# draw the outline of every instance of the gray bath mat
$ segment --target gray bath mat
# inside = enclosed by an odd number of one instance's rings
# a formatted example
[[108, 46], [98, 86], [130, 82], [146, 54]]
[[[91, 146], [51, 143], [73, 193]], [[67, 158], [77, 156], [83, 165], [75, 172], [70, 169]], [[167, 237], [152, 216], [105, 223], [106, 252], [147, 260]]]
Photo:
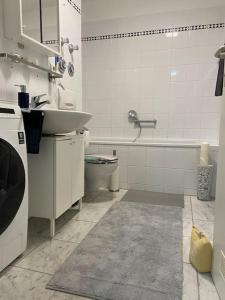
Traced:
[[146, 191], [132, 190], [128, 190], [128, 191], [124, 196], [121, 201], [138, 202], [151, 204], [156, 205], [176, 206], [179, 207], [184, 208], [184, 195], [182, 194], [174, 194], [155, 192]]
[[161, 206], [142, 203], [124, 202], [115, 203], [112, 207], [86, 237], [65, 262], [48, 283], [47, 288], [99, 300], [182, 300], [182, 209], [177, 207]]

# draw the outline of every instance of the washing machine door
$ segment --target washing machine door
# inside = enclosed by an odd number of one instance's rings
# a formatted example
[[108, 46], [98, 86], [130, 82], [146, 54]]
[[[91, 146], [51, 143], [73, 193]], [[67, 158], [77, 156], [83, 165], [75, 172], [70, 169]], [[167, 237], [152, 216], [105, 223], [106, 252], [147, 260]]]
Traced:
[[25, 188], [25, 171], [22, 160], [20, 156], [11, 144], [4, 140], [0, 138], [0, 235], [7, 229], [15, 217], [19, 209], [23, 199]]

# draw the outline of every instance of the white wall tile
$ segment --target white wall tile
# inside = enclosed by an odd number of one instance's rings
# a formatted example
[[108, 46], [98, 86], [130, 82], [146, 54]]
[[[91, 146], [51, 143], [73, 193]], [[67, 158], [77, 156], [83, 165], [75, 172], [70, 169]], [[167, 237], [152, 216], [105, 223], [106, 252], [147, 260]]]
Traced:
[[220, 124], [220, 114], [218, 113], [204, 113], [206, 114], [202, 114], [201, 119], [201, 128], [212, 129], [218, 129]]
[[127, 183], [128, 182], [128, 178], [127, 167], [126, 165], [122, 165], [120, 161], [119, 166], [120, 164], [120, 183], [125, 183], [125, 182]]
[[127, 151], [128, 151], [127, 147], [123, 146], [119, 147], [117, 147], [117, 154], [120, 164], [121, 165], [125, 165], [126, 167], [127, 163]]
[[168, 113], [169, 103], [168, 99], [166, 99], [162, 97], [158, 96], [159, 97], [154, 97], [153, 100], [153, 110], [155, 114], [156, 115], [158, 116], [160, 114], [164, 114], [164, 118], [167, 117], [168, 119]]
[[203, 97], [202, 99], [201, 97], [201, 102], [202, 112], [211, 113], [220, 113], [221, 105], [221, 101], [222, 101], [221, 97], [216, 97], [218, 98], [212, 97]]
[[170, 193], [183, 193], [184, 188], [184, 170], [178, 169], [165, 169], [165, 175], [164, 173], [165, 178], [164, 187], [164, 191]]
[[183, 131], [185, 130], [181, 129], [173, 129], [169, 128], [167, 132], [168, 132], [168, 138], [171, 139], [182, 139], [183, 137]]
[[147, 169], [147, 176], [146, 181], [147, 185], [151, 187], [152, 186], [159, 186], [163, 187], [164, 183], [164, 178], [165, 170], [161, 168], [157, 168], [149, 167]]
[[[84, 44], [83, 68], [85, 84], [84, 83], [86, 103], [85, 108], [95, 114], [106, 114], [107, 121], [100, 120], [91, 124], [96, 134], [101, 136], [100, 122], [103, 128], [110, 128], [110, 136], [117, 137], [135, 138], [138, 130], [126, 121], [127, 112], [131, 109], [135, 109], [140, 116], [146, 114], [152, 115], [159, 121], [155, 130], [144, 128], [142, 138], [179, 138], [212, 140], [217, 141], [221, 99], [214, 97], [216, 79], [218, 67], [218, 63], [214, 56], [215, 48], [224, 42], [223, 29], [218, 29], [199, 30], [166, 34], [88, 42]], [[215, 8], [211, 9], [184, 11], [159, 14], [148, 16], [143, 16], [113, 20], [98, 21], [85, 24], [85, 32], [96, 35], [104, 33], [129, 32], [143, 29], [146, 25], [148, 29], [186, 25], [204, 24], [222, 22], [223, 14], [221, 8]], [[103, 129], [104, 135], [107, 129]]]
[[191, 188], [196, 186], [197, 189], [197, 171], [195, 170], [185, 170], [184, 173], [184, 188], [187, 189], [191, 189]]
[[189, 38], [188, 32], [177, 32], [174, 36], [173, 34], [172, 48], [176, 49], [187, 47], [189, 46], [189, 41], [188, 36]]
[[167, 129], [155, 129], [152, 133], [153, 138], [166, 139], [168, 136]]
[[169, 129], [183, 129], [184, 127], [184, 116], [185, 116], [184, 114], [174, 113], [175, 114], [170, 114], [169, 119]]
[[147, 150], [147, 158], [146, 163], [147, 161], [147, 166], [150, 166], [154, 168], [162, 168], [166, 167], [166, 159], [165, 155], [166, 151], [165, 149], [161, 147], [162, 148], [155, 147], [157, 148], [152, 147], [148, 147]]
[[189, 128], [196, 129], [201, 128], [201, 116], [200, 114], [188, 113], [190, 114], [185, 114], [184, 121], [184, 128], [187, 129], [191, 129]]
[[97, 145], [89, 145], [89, 146], [86, 150], [85, 148], [85, 153], [88, 154], [98, 154], [99, 152], [99, 146]]
[[128, 166], [145, 166], [146, 164], [146, 148], [144, 147], [129, 147], [129, 148], [127, 152], [127, 162]]
[[141, 184], [146, 185], [146, 175], [147, 171], [145, 167], [143, 166], [139, 166], [139, 165], [137, 166], [128, 166], [127, 170], [128, 174], [128, 185], [131, 184]]
[[165, 167], [171, 169], [184, 169], [184, 168], [186, 164], [186, 151], [182, 149], [176, 149], [170, 148], [165, 151]]

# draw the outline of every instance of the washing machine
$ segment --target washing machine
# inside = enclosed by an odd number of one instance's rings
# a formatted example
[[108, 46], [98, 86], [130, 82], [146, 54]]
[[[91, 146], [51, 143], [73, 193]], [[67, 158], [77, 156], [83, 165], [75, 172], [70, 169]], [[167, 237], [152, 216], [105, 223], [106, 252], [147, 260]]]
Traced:
[[27, 244], [28, 211], [28, 194], [27, 157], [25, 137], [22, 114], [20, 109], [17, 105], [3, 104], [0, 103], [0, 271], [2, 270], [25, 251]]

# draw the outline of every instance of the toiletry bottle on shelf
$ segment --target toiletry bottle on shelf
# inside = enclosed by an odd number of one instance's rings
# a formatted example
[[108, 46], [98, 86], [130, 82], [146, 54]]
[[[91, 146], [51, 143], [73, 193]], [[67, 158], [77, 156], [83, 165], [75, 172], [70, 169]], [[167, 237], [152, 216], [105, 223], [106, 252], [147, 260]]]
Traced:
[[26, 92], [26, 86], [24, 85], [14, 85], [20, 87], [21, 91], [18, 94], [18, 105], [22, 108], [29, 108], [29, 93]]

